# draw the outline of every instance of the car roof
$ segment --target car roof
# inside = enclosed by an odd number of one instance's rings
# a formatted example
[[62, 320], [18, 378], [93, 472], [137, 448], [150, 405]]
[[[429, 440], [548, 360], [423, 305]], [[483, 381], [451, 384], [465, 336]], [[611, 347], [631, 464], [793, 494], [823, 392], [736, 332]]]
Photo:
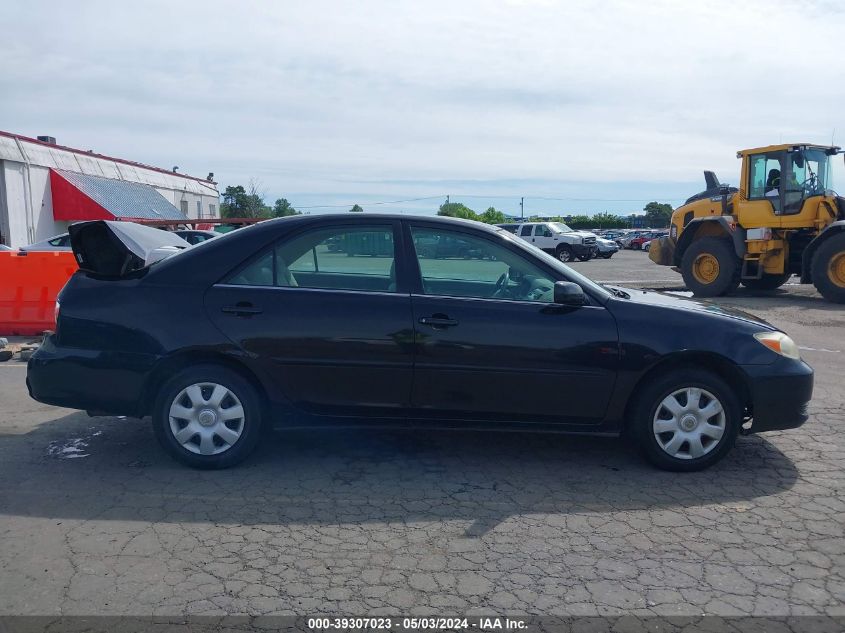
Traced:
[[434, 224], [441, 224], [445, 226], [468, 227], [497, 234], [502, 228], [473, 220], [443, 216], [414, 215], [395, 213], [357, 213], [353, 214], [347, 213], [337, 213], [291, 216], [269, 219], [237, 231], [241, 233], [247, 230], [256, 232], [275, 231], [282, 222], [289, 225], [300, 224], [328, 224], [339, 221], [348, 224], [371, 222], [372, 220], [397, 221], [413, 221]]

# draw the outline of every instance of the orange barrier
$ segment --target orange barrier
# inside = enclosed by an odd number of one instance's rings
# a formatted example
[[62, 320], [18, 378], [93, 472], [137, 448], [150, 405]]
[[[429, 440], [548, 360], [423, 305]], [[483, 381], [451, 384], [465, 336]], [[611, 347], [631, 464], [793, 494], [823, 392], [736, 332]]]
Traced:
[[25, 336], [36, 335], [55, 328], [55, 302], [58, 294], [72, 274], [78, 269], [73, 253], [69, 251], [52, 251], [21, 253], [17, 251], [1, 251], [0, 256], [0, 335], [18, 335]]

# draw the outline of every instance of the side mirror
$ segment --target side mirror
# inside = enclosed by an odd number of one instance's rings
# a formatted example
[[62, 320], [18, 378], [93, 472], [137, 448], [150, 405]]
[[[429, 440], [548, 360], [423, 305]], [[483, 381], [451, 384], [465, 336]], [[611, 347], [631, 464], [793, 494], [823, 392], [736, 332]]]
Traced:
[[586, 297], [581, 287], [576, 283], [564, 281], [558, 281], [554, 283], [553, 296], [553, 301], [555, 304], [571, 306], [583, 306], [586, 302]]

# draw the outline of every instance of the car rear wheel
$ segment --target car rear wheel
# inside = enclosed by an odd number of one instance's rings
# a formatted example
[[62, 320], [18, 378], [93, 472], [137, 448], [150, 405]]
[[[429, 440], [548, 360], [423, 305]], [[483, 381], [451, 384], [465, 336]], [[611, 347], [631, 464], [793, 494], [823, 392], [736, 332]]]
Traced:
[[826, 300], [837, 303], [845, 303], [845, 233], [841, 233], [826, 240], [818, 249], [813, 258], [812, 267], [812, 277], [815, 287]]
[[684, 252], [681, 269], [683, 278], [687, 287], [696, 297], [713, 297], [727, 294], [736, 290], [740, 281], [740, 270], [739, 261], [734, 252], [732, 244], [728, 239], [719, 237], [704, 237], [693, 242]]
[[566, 245], [562, 245], [557, 248], [556, 253], [557, 258], [562, 262], [570, 262], [572, 259], [572, 253], [570, 247]]
[[631, 410], [632, 418], [629, 422], [640, 446], [647, 459], [658, 468], [671, 471], [687, 472], [705, 469], [723, 458], [734, 444], [740, 428], [742, 410], [734, 391], [720, 378], [711, 372], [692, 368], [681, 368], [658, 376], [644, 387]]
[[207, 469], [225, 468], [241, 462], [253, 451], [260, 436], [261, 426], [261, 409], [259, 397], [252, 384], [236, 372], [218, 365], [198, 365], [184, 369], [168, 380], [159, 392], [153, 415], [153, 426], [158, 441], [177, 460], [191, 467]]

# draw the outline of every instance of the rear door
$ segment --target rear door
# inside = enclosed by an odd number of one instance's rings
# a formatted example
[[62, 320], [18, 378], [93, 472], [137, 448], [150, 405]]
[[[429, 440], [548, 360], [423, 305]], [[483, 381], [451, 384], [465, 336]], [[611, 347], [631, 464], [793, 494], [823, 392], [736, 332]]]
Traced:
[[304, 229], [256, 255], [207, 292], [206, 307], [211, 320], [259, 364], [289, 401], [309, 411], [332, 414], [375, 413], [399, 409], [408, 405], [412, 377], [413, 333], [409, 292], [397, 283], [403, 266], [401, 241], [396, 240], [399, 223], [375, 219], [371, 222], [324, 225]]
[[[614, 384], [619, 359], [617, 330], [614, 318], [599, 303], [576, 308], [557, 306], [551, 303], [553, 283], [563, 277], [534, 260], [503, 238], [420, 221], [409, 223], [408, 249], [420, 277], [413, 282], [412, 303], [417, 345], [412, 405], [437, 417], [510, 421], [594, 424], [602, 421]], [[481, 257], [438, 259], [418, 254], [415, 245], [451, 237], [463, 239]]]

